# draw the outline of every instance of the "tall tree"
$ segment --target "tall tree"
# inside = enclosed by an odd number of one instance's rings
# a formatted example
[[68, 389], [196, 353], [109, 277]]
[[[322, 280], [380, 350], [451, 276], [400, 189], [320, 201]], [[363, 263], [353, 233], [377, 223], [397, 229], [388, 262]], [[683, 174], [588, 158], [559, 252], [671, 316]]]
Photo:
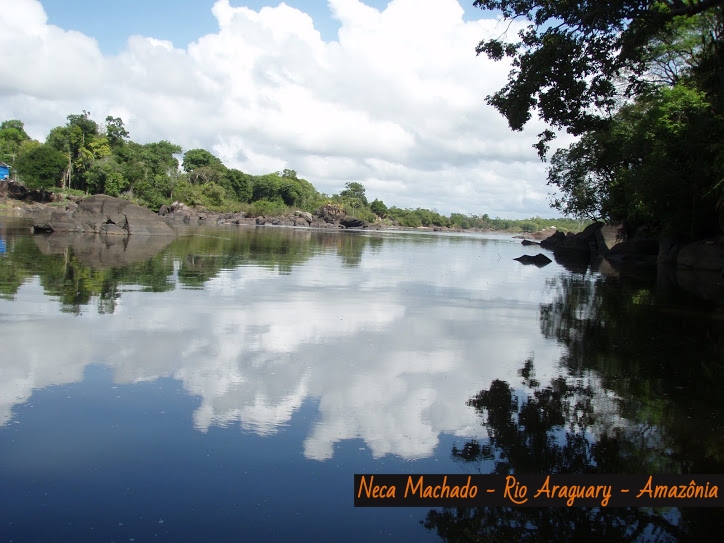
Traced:
[[106, 117], [105, 124], [105, 135], [111, 147], [122, 146], [130, 136], [128, 131], [125, 129], [124, 124], [121, 118], [115, 118], [110, 115]]
[[[550, 125], [577, 135], [601, 126], [601, 122], [615, 110], [620, 97], [634, 97], [644, 91], [650, 81], [651, 47], [663, 38], [677, 18], [692, 17], [705, 13], [717, 19], [716, 31], [702, 37], [719, 72], [719, 92], [724, 86], [721, 71], [722, 64], [721, 27], [723, 0], [613, 0], [606, 2], [587, 0], [581, 2], [537, 0], [475, 0], [474, 5], [482, 9], [499, 11], [504, 21], [524, 20], [528, 23], [518, 33], [518, 41], [508, 41], [505, 35], [480, 42], [476, 51], [496, 60], [512, 57], [513, 68], [506, 86], [486, 99], [506, 117], [512, 130], [521, 130], [535, 111]], [[541, 134], [537, 145], [539, 153], [544, 156], [554, 132], [547, 130]]]

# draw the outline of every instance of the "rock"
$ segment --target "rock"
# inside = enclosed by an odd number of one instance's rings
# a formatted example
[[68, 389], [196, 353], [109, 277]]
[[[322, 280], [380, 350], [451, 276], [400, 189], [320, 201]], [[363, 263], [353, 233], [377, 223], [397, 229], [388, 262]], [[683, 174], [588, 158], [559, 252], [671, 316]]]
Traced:
[[316, 215], [328, 223], [334, 223], [338, 221], [343, 218], [346, 214], [343, 206], [329, 202], [317, 210]]
[[538, 267], [543, 267], [547, 265], [553, 261], [546, 256], [541, 253], [534, 256], [528, 255], [524, 255], [513, 260], [515, 260], [525, 265], [534, 265]]
[[340, 224], [346, 228], [363, 228], [367, 226], [366, 221], [353, 217], [346, 216], [340, 220]]
[[72, 210], [47, 209], [41, 212], [36, 216], [33, 226], [34, 232], [58, 232], [99, 233], [117, 235], [174, 235], [173, 231], [164, 220], [150, 210], [125, 200], [100, 194], [88, 197], [79, 202], [76, 208]]
[[566, 237], [564, 233], [557, 230], [555, 233], [544, 240], [541, 241], [540, 246], [543, 248], [553, 250], [564, 241], [565, 241]]
[[713, 271], [720, 272], [724, 269], [724, 237], [698, 241], [689, 244], [682, 247], [678, 254], [677, 263], [678, 267]]
[[609, 262], [616, 264], [625, 264], [639, 266], [656, 266], [659, 250], [659, 242], [654, 239], [640, 238], [642, 239], [632, 239], [621, 242], [613, 246], [607, 253], [606, 258]]
[[589, 225], [581, 232], [576, 234], [568, 233], [565, 237], [554, 249], [556, 251], [573, 251], [582, 253], [597, 254], [597, 247], [596, 240], [597, 232], [604, 226], [603, 223], [597, 222]]
[[294, 212], [295, 217], [302, 218], [305, 222], [306, 220], [307, 225], [312, 223], [313, 218], [312, 214], [308, 212], [303, 212], [298, 210]]
[[539, 244], [541, 243], [532, 241], [525, 239], [523, 239], [521, 243], [524, 246], [537, 245], [541, 245]]
[[596, 231], [595, 236], [598, 252], [600, 255], [605, 257], [608, 253], [615, 245], [624, 241], [627, 239], [626, 231], [623, 223], [617, 223], [615, 224], [606, 224]]
[[533, 239], [541, 241], [549, 238], [555, 234], [557, 230], [555, 226], [549, 226], [551, 227], [535, 232], [531, 233], [530, 236]]
[[678, 268], [676, 271], [676, 280], [680, 288], [702, 300], [714, 302], [718, 305], [724, 305], [724, 280], [719, 272], [705, 269], [693, 269]]

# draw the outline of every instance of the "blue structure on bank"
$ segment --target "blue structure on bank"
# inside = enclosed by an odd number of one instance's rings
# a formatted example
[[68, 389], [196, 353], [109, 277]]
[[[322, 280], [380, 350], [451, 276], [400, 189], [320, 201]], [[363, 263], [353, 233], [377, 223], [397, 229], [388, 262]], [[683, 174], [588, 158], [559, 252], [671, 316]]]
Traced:
[[2, 162], [0, 162], [0, 180], [7, 179], [9, 178], [10, 174], [10, 166]]

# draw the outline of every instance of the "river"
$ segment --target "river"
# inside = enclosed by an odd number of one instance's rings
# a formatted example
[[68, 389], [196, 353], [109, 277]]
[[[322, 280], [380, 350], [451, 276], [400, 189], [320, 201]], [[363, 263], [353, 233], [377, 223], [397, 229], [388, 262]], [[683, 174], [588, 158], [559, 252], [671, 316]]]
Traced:
[[654, 272], [624, 277], [586, 265], [523, 266], [513, 258], [540, 251], [500, 235], [334, 231], [265, 227], [187, 229], [147, 253], [117, 241], [111, 246], [30, 235], [26, 221], [0, 216], [0, 538], [4, 541], [414, 541], [467, 540], [575, 540], [588, 532], [623, 541], [707, 540], [704, 534], [724, 523], [721, 509], [483, 508], [464, 510], [353, 507], [353, 474], [582, 473], [724, 473], [724, 310], [662, 285]]

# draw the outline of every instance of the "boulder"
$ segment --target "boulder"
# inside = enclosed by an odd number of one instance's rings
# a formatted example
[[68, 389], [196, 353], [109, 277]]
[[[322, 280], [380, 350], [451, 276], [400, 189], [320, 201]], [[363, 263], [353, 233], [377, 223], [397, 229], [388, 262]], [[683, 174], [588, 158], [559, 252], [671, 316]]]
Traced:
[[331, 202], [329, 202], [317, 210], [316, 215], [323, 220], [328, 223], [333, 223], [337, 222], [341, 219], [346, 215], [344, 208], [342, 205], [335, 204]]
[[557, 251], [578, 252], [582, 253], [597, 254], [597, 245], [596, 241], [598, 231], [604, 226], [603, 223], [597, 222], [589, 225], [581, 232], [576, 234], [568, 233], [565, 238], [553, 249]]
[[515, 260], [525, 265], [534, 265], [538, 267], [542, 267], [547, 265], [553, 261], [546, 256], [541, 253], [533, 256], [531, 255], [524, 255], [513, 260]]
[[79, 202], [76, 208], [71, 210], [49, 209], [44, 210], [35, 217], [33, 228], [35, 232], [61, 232], [98, 233], [112, 235], [174, 235], [173, 231], [168, 224], [154, 212], [125, 200], [100, 194], [88, 197]]
[[523, 239], [521, 243], [524, 246], [537, 245], [541, 245], [539, 244], [541, 243], [532, 241], [525, 239]]
[[366, 220], [359, 219], [355, 217], [346, 216], [340, 220], [340, 224], [346, 228], [363, 228], [367, 226]]
[[565, 241], [566, 237], [564, 233], [560, 231], [556, 231], [554, 234], [543, 240], [540, 242], [541, 247], [546, 249], [553, 250], [564, 241]]
[[659, 250], [659, 241], [654, 239], [641, 238], [639, 239], [632, 239], [621, 242], [613, 246], [606, 255], [606, 259], [615, 264], [623, 264], [649, 266], [656, 266]]
[[622, 222], [604, 225], [596, 231], [595, 236], [598, 251], [600, 255], [605, 257], [612, 248], [619, 243], [624, 242], [627, 238], [625, 228]]
[[698, 241], [689, 244], [682, 247], [678, 254], [677, 263], [679, 267], [713, 271], [720, 272], [724, 269], [724, 237]]
[[294, 216], [298, 218], [300, 218], [306, 221], [307, 225], [311, 224], [313, 220], [313, 218], [312, 214], [308, 212], [303, 212], [298, 210], [294, 212]]

